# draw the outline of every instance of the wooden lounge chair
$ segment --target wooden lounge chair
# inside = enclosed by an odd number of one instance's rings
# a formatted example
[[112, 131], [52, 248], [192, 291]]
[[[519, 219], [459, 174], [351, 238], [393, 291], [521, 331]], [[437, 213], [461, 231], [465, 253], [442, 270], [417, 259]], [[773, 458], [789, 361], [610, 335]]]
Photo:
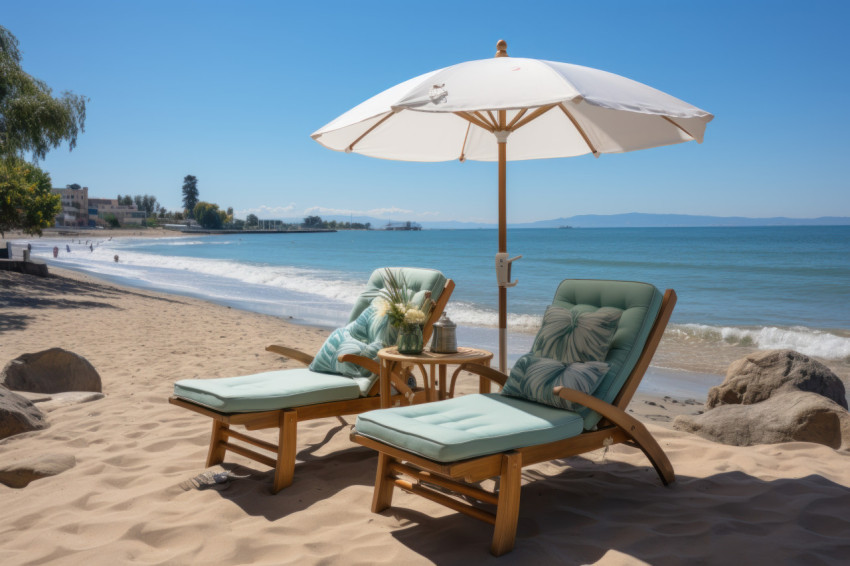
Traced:
[[[622, 311], [605, 361], [610, 368], [591, 395], [572, 389], [555, 386], [553, 394], [576, 405], [573, 411], [501, 394], [474, 394], [413, 407], [389, 408], [359, 415], [351, 440], [380, 452], [371, 510], [377, 513], [391, 506], [395, 486], [494, 525], [491, 553], [498, 556], [510, 551], [514, 545], [519, 509], [522, 468], [536, 463], [565, 458], [622, 442], [639, 448], [646, 454], [665, 485], [674, 481], [674, 471], [666, 455], [644, 426], [625, 411], [657, 348], [676, 301], [675, 291], [669, 290], [663, 295], [652, 285], [631, 282], [566, 280], [558, 288], [553, 305], [594, 311], [608, 306]], [[497, 370], [470, 363], [460, 367], [504, 386], [509, 377]], [[473, 483], [498, 476], [497, 492], [485, 491]], [[495, 506], [494, 514], [469, 500]]]
[[[292, 483], [295, 464], [297, 422], [326, 417], [353, 415], [380, 407], [378, 362], [368, 357], [346, 353], [337, 359], [364, 368], [366, 376], [351, 377], [317, 372], [307, 368], [281, 370], [240, 377], [178, 381], [168, 402], [214, 419], [206, 466], [212, 466], [223, 462], [227, 450], [275, 468], [273, 494]], [[394, 272], [402, 274], [409, 289], [415, 293], [413, 301], [423, 301], [428, 293], [435, 304], [423, 328], [423, 337], [427, 341], [454, 288], [454, 282], [435, 270], [412, 268], [391, 268]], [[423, 388], [407, 386], [407, 373], [396, 371], [390, 377], [395, 390], [391, 401], [395, 404], [409, 404], [424, 401], [426, 396]], [[366, 289], [357, 300], [349, 318], [350, 325], [366, 310], [383, 286], [382, 270], [377, 270], [371, 275]], [[308, 367], [315, 357], [287, 346], [271, 345], [266, 350], [300, 361]], [[230, 428], [234, 425], [243, 425], [248, 431], [279, 428], [277, 445]], [[234, 442], [236, 440], [269, 452], [271, 456]]]

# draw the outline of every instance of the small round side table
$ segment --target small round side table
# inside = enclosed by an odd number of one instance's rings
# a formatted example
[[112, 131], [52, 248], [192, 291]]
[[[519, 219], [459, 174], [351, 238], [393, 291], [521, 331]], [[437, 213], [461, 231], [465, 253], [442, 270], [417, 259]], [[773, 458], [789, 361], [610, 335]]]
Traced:
[[[397, 346], [393, 346], [379, 350], [378, 355], [380, 363], [380, 391], [382, 408], [389, 407], [390, 391], [389, 375], [397, 364], [405, 363], [419, 367], [425, 381], [425, 389], [426, 401], [448, 398], [447, 385], [447, 366], [468, 363], [479, 363], [489, 367], [490, 361], [493, 357], [493, 353], [486, 350], [466, 347], [459, 347], [457, 353], [434, 353], [427, 349], [420, 354], [414, 355], [399, 354]], [[489, 382], [481, 378], [480, 388], [482, 392], [489, 392]], [[430, 373], [426, 368], [430, 368]]]

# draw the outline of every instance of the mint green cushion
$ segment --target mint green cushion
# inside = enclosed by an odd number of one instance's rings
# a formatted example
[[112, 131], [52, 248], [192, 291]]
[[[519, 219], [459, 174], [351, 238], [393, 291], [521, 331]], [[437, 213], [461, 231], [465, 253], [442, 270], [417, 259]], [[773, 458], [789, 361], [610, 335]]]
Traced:
[[[579, 305], [584, 309], [590, 311], [604, 307], [611, 307], [621, 311], [621, 315], [607, 355], [604, 361], [609, 364], [609, 369], [593, 393], [595, 397], [609, 403], [613, 402], [637, 362], [650, 331], [660, 309], [663, 295], [654, 285], [639, 282], [596, 280], [565, 280], [558, 287], [552, 304], [568, 309]], [[592, 429], [601, 418], [599, 414], [584, 408], [578, 411], [585, 419], [585, 429]]]
[[543, 358], [548, 358], [567, 364], [578, 362], [603, 361], [608, 353], [621, 314], [620, 310], [608, 307], [595, 309], [585, 305], [576, 306], [569, 309], [556, 305], [550, 305], [545, 312], [541, 326], [533, 344], [531, 353]]
[[498, 394], [474, 394], [437, 402], [367, 412], [358, 416], [355, 428], [357, 433], [439, 462], [451, 462], [500, 452], [525, 446], [541, 444], [576, 436], [582, 432], [582, 418], [576, 413]]
[[[432, 300], [436, 301], [442, 292], [447, 280], [441, 272], [431, 269], [404, 267], [389, 267], [392, 272], [403, 277], [412, 296], [412, 304], [421, 305], [428, 290], [432, 293]], [[349, 317], [349, 321], [355, 320], [372, 302], [375, 298], [379, 296], [380, 290], [384, 288], [383, 275], [384, 267], [373, 271], [367, 283], [366, 288], [357, 299]]]
[[361, 389], [355, 381], [346, 377], [313, 372], [306, 368], [296, 368], [228, 378], [180, 380], [174, 384], [174, 395], [224, 413], [256, 412], [360, 398]]
[[527, 354], [519, 358], [511, 370], [509, 377], [500, 394], [526, 399], [569, 410], [578, 410], [582, 407], [553, 394], [554, 387], [561, 386], [579, 391], [591, 395], [609, 368], [608, 364], [603, 362], [581, 362], [566, 364], [553, 359]]

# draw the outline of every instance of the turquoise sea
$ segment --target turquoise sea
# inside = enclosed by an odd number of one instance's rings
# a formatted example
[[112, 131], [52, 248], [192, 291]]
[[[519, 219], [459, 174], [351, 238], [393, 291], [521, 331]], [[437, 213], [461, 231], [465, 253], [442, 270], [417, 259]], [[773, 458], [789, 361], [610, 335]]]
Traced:
[[[839, 370], [850, 367], [850, 226], [810, 227], [559, 229], [515, 229], [508, 232], [508, 251], [524, 257], [514, 264], [513, 276], [520, 284], [508, 290], [510, 360], [527, 350], [543, 312], [559, 282], [566, 277], [637, 280], [676, 290], [679, 300], [667, 333], [675, 349], [661, 360], [673, 369], [721, 373], [730, 348], [760, 349], [791, 348], [839, 366]], [[343, 323], [356, 295], [372, 270], [385, 266], [416, 266], [438, 268], [458, 284], [446, 312], [460, 326], [459, 337], [464, 342], [496, 349], [497, 299], [494, 268], [497, 234], [495, 230], [426, 230], [418, 232], [344, 231], [334, 233], [254, 234], [108, 240], [110, 232], [96, 231], [72, 239], [32, 239], [33, 255], [61, 267], [82, 271], [123, 284], [198, 297], [234, 307], [276, 315], [304, 324], [335, 326]], [[51, 257], [54, 244], [61, 248], [58, 259]], [[719, 362], [712, 366], [712, 350]], [[95, 244], [92, 252], [84, 242]]]

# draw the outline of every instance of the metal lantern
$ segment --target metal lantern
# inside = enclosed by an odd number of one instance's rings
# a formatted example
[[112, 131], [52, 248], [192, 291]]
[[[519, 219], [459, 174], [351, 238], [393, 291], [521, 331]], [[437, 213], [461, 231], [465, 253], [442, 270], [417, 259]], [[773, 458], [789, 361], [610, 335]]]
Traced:
[[450, 320], [444, 311], [441, 317], [433, 326], [433, 334], [431, 347], [431, 351], [435, 353], [457, 353], [456, 324]]

